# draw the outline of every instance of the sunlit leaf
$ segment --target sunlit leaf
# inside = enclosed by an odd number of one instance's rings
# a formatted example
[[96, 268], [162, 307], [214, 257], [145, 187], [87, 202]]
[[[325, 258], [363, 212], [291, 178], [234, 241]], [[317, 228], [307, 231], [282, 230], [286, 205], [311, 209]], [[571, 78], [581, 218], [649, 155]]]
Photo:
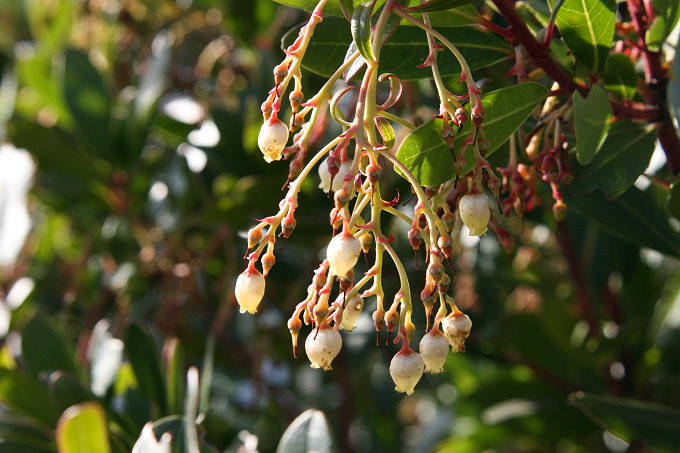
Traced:
[[106, 417], [103, 410], [99, 404], [94, 402], [88, 402], [72, 406], [65, 411], [59, 419], [56, 434], [56, 439], [59, 453], [110, 453], [106, 421]]
[[563, 39], [575, 55], [579, 63], [583, 64], [596, 73], [603, 73], [607, 56], [613, 40], [616, 17], [616, 0], [565, 0], [556, 16], [556, 23]]
[[375, 0], [361, 3], [354, 10], [351, 22], [350, 30], [352, 35], [353, 42], [359, 51], [362, 57], [371, 61], [375, 60], [375, 56], [372, 50], [371, 43], [371, 27], [372, 29], [371, 19], [375, 3]]
[[319, 453], [330, 453], [335, 451], [331, 432], [325, 417], [323, 413], [317, 410], [309, 409], [297, 417], [285, 431], [276, 450], [277, 453], [305, 453], [313, 451]]

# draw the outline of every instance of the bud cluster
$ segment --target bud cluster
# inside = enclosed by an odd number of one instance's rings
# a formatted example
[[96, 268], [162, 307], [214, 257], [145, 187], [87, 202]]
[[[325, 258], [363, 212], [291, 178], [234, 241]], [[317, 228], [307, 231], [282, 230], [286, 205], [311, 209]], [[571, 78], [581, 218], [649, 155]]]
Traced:
[[[277, 238], [290, 238], [296, 226], [295, 212], [302, 183], [317, 169], [320, 187], [332, 200], [328, 223], [332, 232], [323, 260], [315, 272], [304, 299], [296, 307], [288, 323], [295, 355], [302, 326], [309, 326], [304, 348], [313, 368], [329, 370], [342, 347], [341, 329], [351, 333], [368, 297], [376, 300], [371, 315], [377, 334], [384, 330], [402, 345], [388, 367], [397, 391], [410, 394], [424, 373], [442, 373], [449, 351], [462, 352], [471, 329], [471, 319], [460, 310], [451, 296], [453, 261], [462, 247], [459, 240], [463, 224], [472, 236], [483, 236], [490, 228], [505, 248], [512, 246], [512, 238], [500, 225], [494, 206], [507, 215], [512, 209], [521, 214], [538, 204], [536, 185], [540, 178], [553, 186], [555, 217], [563, 216], [565, 207], [557, 186], [568, 179], [569, 171], [563, 137], [558, 130], [553, 148], [535, 152], [530, 165], [518, 163], [515, 137], [511, 141], [512, 156], [508, 168], [500, 169], [501, 181], [485, 157], [491, 148], [485, 129], [486, 111], [477, 85], [463, 56], [443, 35], [432, 33], [425, 13], [423, 23], [394, 2], [387, 2], [370, 33], [377, 43], [390, 14], [397, 14], [425, 31], [431, 52], [421, 67], [431, 67], [440, 103], [441, 136], [455, 157], [450, 179], [433, 187], [424, 187], [392, 151], [396, 141], [393, 123], [413, 128], [409, 120], [387, 110], [400, 108], [401, 82], [395, 74], [378, 74], [379, 64], [366, 64], [359, 91], [348, 85], [333, 93], [333, 88], [359, 57], [359, 51], [351, 53], [314, 96], [304, 101], [300, 64], [316, 24], [322, 20], [322, 0], [292, 45], [287, 48], [285, 60], [274, 69], [274, 86], [262, 106], [264, 123], [257, 142], [266, 161], [290, 160], [287, 190], [275, 215], [263, 219], [248, 232], [248, 268], [236, 279], [236, 298], [243, 311], [254, 313], [263, 297], [266, 276], [275, 262], [274, 251]], [[393, 237], [385, 234], [382, 226], [388, 216], [408, 225], [407, 239], [415, 254], [424, 253], [426, 265], [419, 296], [427, 321], [416, 353], [410, 344], [416, 328], [412, 320], [414, 295], [401, 257], [392, 245]], [[447, 90], [438, 72], [436, 53], [448, 49], [458, 61], [467, 92], [460, 95]], [[411, 209], [397, 208], [399, 197], [386, 197], [381, 184], [391, 171], [398, 171], [409, 183], [416, 200]], [[383, 288], [383, 266], [388, 258], [398, 270], [400, 287], [390, 303]], [[296, 84], [289, 94], [290, 118], [287, 126], [279, 117], [290, 80]], [[386, 102], [377, 104], [378, 83], [390, 84]], [[329, 117], [336, 121], [342, 132], [327, 138]], [[356, 266], [363, 252], [369, 269], [362, 273]], [[297, 131], [288, 147], [289, 131]], [[316, 147], [320, 148], [310, 157], [307, 152]], [[262, 267], [262, 274], [255, 267], [258, 260]]]

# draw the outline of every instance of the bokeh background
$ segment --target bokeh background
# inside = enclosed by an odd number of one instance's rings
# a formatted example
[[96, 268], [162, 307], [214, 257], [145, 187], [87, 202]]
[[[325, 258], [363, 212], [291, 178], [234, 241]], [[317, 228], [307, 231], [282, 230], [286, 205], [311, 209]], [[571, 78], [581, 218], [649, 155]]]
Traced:
[[[279, 253], [258, 315], [239, 315], [233, 295], [233, 282], [244, 266], [245, 232], [257, 219], [275, 213], [289, 169], [284, 161], [266, 165], [257, 147], [261, 103], [273, 82], [271, 68], [281, 60], [280, 37], [306, 19], [306, 13], [266, 0], [4, 0], [0, 2], [0, 334], [0, 452], [55, 452], [55, 416], [71, 404], [94, 398], [109, 417], [113, 451], [129, 451], [145, 422], [184, 412], [181, 387], [187, 367], [198, 366], [201, 376], [199, 435], [207, 451], [274, 451], [287, 425], [307, 407], [324, 411], [336, 450], [344, 452], [522, 452], [671, 451], [677, 438], [680, 379], [680, 276], [677, 259], [625, 242], [573, 212], [558, 229], [551, 217], [550, 206], [505, 224], [516, 244], [508, 253], [490, 233], [479, 241], [462, 237], [457, 245], [452, 295], [474, 321], [467, 352], [449, 356], [445, 373], [425, 376], [412, 397], [396, 393], [386, 367], [399, 346], [377, 342], [370, 317], [370, 299], [354, 333], [343, 334], [344, 347], [330, 372], [310, 369], [305, 356], [293, 358], [286, 322], [295, 304], [301, 300], [332, 232], [327, 219], [333, 201], [317, 188], [318, 175], [304, 183], [295, 232]], [[399, 112], [416, 118], [434, 104], [430, 83], [410, 82]], [[509, 62], [477, 73], [505, 85]], [[395, 174], [385, 176], [384, 191], [410, 193], [403, 180]], [[390, 226], [402, 257], [414, 255], [397, 224]], [[414, 288], [422, 279], [422, 256], [407, 261]], [[311, 95], [324, 79], [305, 73], [305, 93]], [[385, 269], [386, 293], [398, 290], [395, 269]], [[168, 395], [153, 392], [158, 372]], [[148, 365], [151, 383], [138, 373]]]

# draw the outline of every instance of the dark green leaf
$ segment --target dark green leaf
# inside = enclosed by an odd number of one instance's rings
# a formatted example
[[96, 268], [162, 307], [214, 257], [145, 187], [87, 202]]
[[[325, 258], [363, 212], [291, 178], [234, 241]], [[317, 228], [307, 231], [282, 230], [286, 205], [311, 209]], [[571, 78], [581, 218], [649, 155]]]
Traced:
[[[477, 24], [479, 20], [479, 13], [472, 5], [468, 4], [454, 9], [429, 13], [430, 22], [433, 27], [457, 27]], [[408, 22], [404, 22], [404, 25], [408, 26], [412, 25]], [[414, 14], [417, 18], [420, 14]]]
[[109, 116], [111, 109], [110, 98], [101, 76], [84, 53], [77, 51], [70, 51], [66, 53], [64, 75], [64, 95], [68, 107], [78, 130], [94, 148], [104, 155], [109, 155], [109, 147], [110, 139], [108, 134], [109, 122]]
[[353, 41], [361, 55], [364, 59], [374, 61], [375, 57], [371, 45], [371, 20], [375, 3], [375, 0], [362, 3], [355, 8], [352, 18], [350, 28]]
[[339, 0], [339, 3], [344, 16], [347, 20], [351, 20], [351, 18], [354, 12], [354, 4], [352, 0]]
[[59, 413], [49, 401], [46, 387], [32, 376], [21, 373], [14, 370], [0, 368], [0, 401], [16, 412], [35, 420], [48, 427], [53, 427], [58, 419]]
[[441, 134], [442, 126], [442, 119], [436, 119], [426, 122], [409, 133], [400, 146], [396, 155], [397, 159], [410, 171], [420, 184], [427, 186], [433, 186], [455, 178], [455, 173], [453, 155], [449, 147], [444, 141]]
[[[424, 62], [430, 52], [425, 33], [415, 27], [398, 27], [380, 52], [380, 72], [394, 73], [402, 79], [431, 78], [431, 69], [416, 67]], [[352, 39], [347, 23], [343, 19], [327, 18], [317, 26], [302, 64], [308, 70], [329, 77], [345, 61], [348, 45]], [[513, 51], [506, 42], [497, 36], [476, 29], [463, 27], [453, 27], [440, 30], [451, 42], [457, 46], [469, 63], [473, 71], [481, 68], [490, 66], [510, 57]], [[460, 67], [455, 58], [446, 52], [438, 52], [438, 60], [440, 71], [444, 77], [460, 73]]]
[[317, 410], [309, 409], [297, 417], [285, 431], [276, 450], [277, 453], [305, 453], [313, 451], [317, 453], [329, 453], [336, 450], [332, 441], [332, 435], [326, 419], [323, 413]]
[[168, 408], [171, 413], [182, 413], [185, 375], [184, 370], [184, 356], [183, 349], [179, 341], [175, 338], [166, 342], [163, 353], [165, 365], [168, 399]]
[[666, 406], [642, 401], [601, 395], [586, 394], [579, 392], [570, 396], [569, 402], [583, 412], [601, 426], [627, 441], [642, 440], [645, 445], [654, 449], [662, 449], [676, 452], [678, 444], [678, 434], [680, 430], [680, 411]]
[[138, 383], [140, 391], [154, 404], [157, 405], [161, 414], [168, 414], [166, 388], [162, 375], [159, 355], [157, 347], [151, 335], [147, 330], [137, 323], [132, 323], [128, 328], [125, 342], [126, 352]]
[[420, 12], [427, 12], [447, 10], [455, 8], [471, 3], [472, 0], [430, 0], [426, 2], [416, 6], [409, 8], [413, 11]]
[[564, 40], [575, 55], [578, 61], [593, 71], [600, 74], [604, 71], [606, 59], [613, 40], [616, 17], [616, 0], [565, 0], [556, 17], [556, 23]]
[[76, 379], [72, 376], [66, 375], [61, 372], [55, 372], [49, 375], [48, 384], [48, 394], [51, 400], [59, 411], [63, 411], [70, 407], [84, 402], [96, 400], [96, 397]]
[[94, 402], [89, 402], [69, 407], [59, 419], [56, 434], [56, 440], [59, 453], [110, 453], [106, 420], [104, 412], [100, 405]]
[[0, 442], [0, 453], [53, 453], [53, 450], [48, 447], [43, 448], [36, 446], [32, 446], [23, 442], [17, 441], [13, 441], [12, 439], [8, 439], [5, 441]]
[[45, 429], [40, 428], [23, 417], [12, 414], [2, 413], [0, 416], [0, 438], [3, 442], [0, 445], [0, 453], [15, 450], [9, 450], [5, 445], [10, 442], [22, 445], [32, 449], [27, 451], [33, 452], [32, 447], [42, 452], [45, 451], [50, 451], [50, 431]]
[[44, 318], [36, 317], [27, 324], [23, 329], [21, 338], [23, 358], [28, 369], [33, 375], [38, 376], [41, 372], [62, 371], [76, 375], [76, 367], [74, 359], [63, 338]]
[[599, 189], [611, 200], [627, 190], [647, 167], [655, 146], [656, 136], [656, 128], [649, 126], [644, 126], [627, 122], [620, 122], [613, 125], [607, 137], [598, 154], [588, 166], [576, 166], [575, 171], [575, 179], [572, 186], [572, 191], [583, 192], [592, 192]]
[[662, 45], [677, 23], [680, 18], [680, 3], [676, 0], [652, 0], [652, 6], [656, 11], [656, 17], [646, 32], [645, 39], [647, 46], [653, 51], [659, 51]]
[[634, 64], [628, 55], [621, 53], [609, 54], [607, 62], [606, 71], [604, 77], [604, 83], [607, 90], [613, 93], [618, 97], [627, 100], [632, 99], [637, 90], [637, 78]]
[[606, 92], [600, 85], [593, 85], [589, 93], [587, 98], [583, 98], [579, 92], [575, 91], [572, 97], [575, 110], [575, 124], [577, 155], [578, 162], [584, 165], [589, 164], [593, 159], [604, 142], [611, 124], [612, 109]]
[[588, 194], [574, 191], [568, 192], [566, 201], [570, 209], [573, 208], [577, 213], [598, 223], [608, 232], [626, 241], [641, 247], [648, 247], [669, 255], [680, 256], [680, 236], [670, 227], [665, 210], [658, 206], [654, 198], [648, 193], [633, 187], [612, 201], [607, 200], [604, 194], [599, 191]]
[[668, 103], [672, 114], [674, 118], [676, 132], [680, 134], [680, 76], [678, 76], [680, 73], [680, 41], [676, 46], [674, 59], [671, 72], [677, 76], [671, 78], [668, 85]]
[[668, 196], [667, 201], [666, 207], [669, 213], [676, 218], [680, 219], [680, 179], [676, 179], [671, 186]]

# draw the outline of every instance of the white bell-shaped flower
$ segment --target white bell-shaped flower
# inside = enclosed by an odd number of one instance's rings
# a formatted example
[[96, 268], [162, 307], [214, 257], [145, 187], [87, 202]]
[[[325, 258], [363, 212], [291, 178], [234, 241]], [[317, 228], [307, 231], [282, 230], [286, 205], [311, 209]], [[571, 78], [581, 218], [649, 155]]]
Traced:
[[282, 156], [282, 151], [285, 147], [289, 136], [289, 130], [287, 125], [277, 118], [271, 118], [265, 121], [260, 130], [258, 137], [258, 145], [266, 161], [271, 162], [275, 160], [280, 160]]
[[330, 327], [325, 323], [317, 329], [313, 329], [307, 337], [305, 344], [305, 351], [311, 363], [310, 366], [313, 368], [321, 368], [325, 370], [332, 370], [331, 363], [338, 354], [342, 346], [342, 339], [340, 333], [335, 329]]
[[346, 278], [348, 272], [353, 269], [361, 252], [361, 242], [351, 234], [343, 231], [332, 238], [327, 248], [327, 257], [332, 271], [340, 278]]
[[264, 295], [265, 289], [265, 280], [261, 273], [256, 268], [247, 268], [237, 279], [235, 287], [235, 295], [240, 307], [240, 313], [247, 312], [253, 314], [257, 312], [257, 309]]
[[425, 366], [422, 357], [416, 352], [410, 349], [400, 351], [392, 358], [389, 369], [390, 374], [395, 384], [395, 390], [401, 393], [412, 394], [416, 385], [422, 377]]
[[470, 192], [461, 198], [459, 204], [459, 214], [463, 223], [468, 227], [471, 236], [481, 236], [486, 233], [491, 214], [489, 202], [489, 198], [484, 193], [474, 192]]

